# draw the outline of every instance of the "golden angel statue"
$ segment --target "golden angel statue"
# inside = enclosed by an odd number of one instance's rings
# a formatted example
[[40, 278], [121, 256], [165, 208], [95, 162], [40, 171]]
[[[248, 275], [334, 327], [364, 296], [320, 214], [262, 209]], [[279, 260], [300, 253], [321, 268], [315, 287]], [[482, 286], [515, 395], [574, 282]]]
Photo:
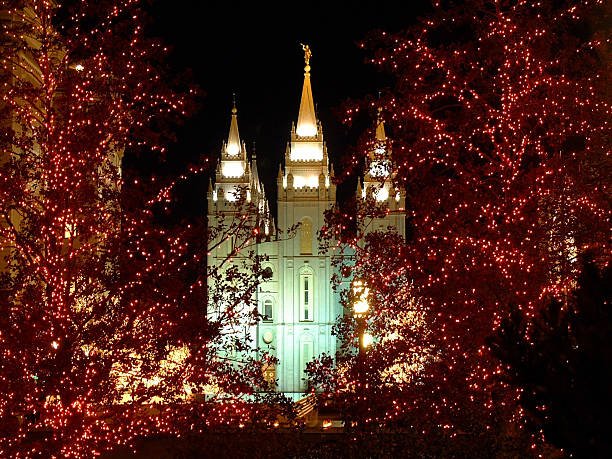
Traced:
[[305, 53], [305, 61], [306, 65], [309, 65], [309, 61], [312, 54], [309, 45], [307, 45], [301, 44], [302, 47]]

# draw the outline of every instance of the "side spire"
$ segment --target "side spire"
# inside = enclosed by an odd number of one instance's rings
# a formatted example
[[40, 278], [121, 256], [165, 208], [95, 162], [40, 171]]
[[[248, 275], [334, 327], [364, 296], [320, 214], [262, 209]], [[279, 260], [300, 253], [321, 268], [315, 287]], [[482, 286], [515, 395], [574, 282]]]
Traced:
[[230, 156], [236, 156], [240, 153], [241, 149], [241, 145], [238, 127], [236, 101], [234, 92], [233, 97], [233, 102], [232, 115], [226, 149], [227, 154]]
[[377, 121], [376, 130], [376, 141], [379, 142], [384, 142], [386, 141], [386, 137], [384, 125], [384, 121], [382, 117], [382, 109], [380, 106], [378, 109]]
[[297, 136], [317, 136], [317, 123], [310, 79], [310, 70], [311, 68], [309, 62], [312, 54], [309, 46], [302, 44], [305, 55], [305, 68], [304, 81], [298, 118], [296, 129]]

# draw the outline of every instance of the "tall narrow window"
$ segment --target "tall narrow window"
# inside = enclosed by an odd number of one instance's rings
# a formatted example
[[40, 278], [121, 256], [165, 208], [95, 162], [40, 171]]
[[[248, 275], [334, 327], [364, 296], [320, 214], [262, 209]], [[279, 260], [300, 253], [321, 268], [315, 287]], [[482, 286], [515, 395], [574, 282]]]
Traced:
[[314, 287], [313, 274], [311, 270], [304, 270], [300, 275], [300, 321], [314, 321]]
[[309, 311], [310, 301], [309, 295], [310, 291], [309, 280], [310, 280], [308, 276], [307, 275], [304, 279], [304, 320], [309, 320]]
[[306, 372], [307, 364], [313, 360], [314, 354], [314, 348], [313, 337], [307, 333], [300, 338], [300, 366], [301, 390], [306, 390], [307, 384], [307, 378], [308, 376]]
[[263, 321], [270, 322], [273, 320], [273, 303], [271, 299], [267, 299], [264, 301], [263, 308]]

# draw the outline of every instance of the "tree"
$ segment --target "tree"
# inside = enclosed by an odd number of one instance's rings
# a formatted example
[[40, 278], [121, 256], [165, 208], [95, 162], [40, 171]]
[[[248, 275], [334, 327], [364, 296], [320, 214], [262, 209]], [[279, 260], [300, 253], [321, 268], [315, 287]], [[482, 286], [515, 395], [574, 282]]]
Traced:
[[[183, 92], [171, 88], [160, 59], [167, 51], [160, 43], [144, 36], [144, 14], [136, 1], [77, 2], [72, 8], [41, 0], [11, 1], [2, 12], [0, 176], [0, 451], [3, 456], [44, 456], [89, 457], [119, 445], [132, 444], [136, 437], [162, 433], [200, 432], [210, 426], [254, 423], [270, 410], [257, 403], [258, 391], [268, 389], [261, 375], [268, 356], [251, 353], [231, 361], [226, 358], [227, 332], [233, 324], [258, 321], [251, 294], [262, 274], [255, 258], [248, 274], [205, 266], [207, 250], [232, 235], [245, 251], [253, 241], [254, 220], [236, 219], [218, 228], [206, 228], [205, 216], [188, 221], [173, 222], [166, 215], [173, 197], [174, 183], [153, 176], [122, 175], [121, 158], [124, 152], [146, 154], [153, 160], [163, 153], [171, 123], [187, 115], [194, 90], [182, 83]], [[224, 292], [225, 307], [214, 310], [206, 302]], [[179, 177], [179, 182], [206, 170], [206, 164]]]
[[554, 298], [533, 318], [526, 318], [516, 309], [512, 315], [504, 320], [499, 328], [489, 341], [493, 354], [504, 364], [501, 378], [520, 389], [519, 402], [528, 415], [530, 431], [536, 436], [543, 434], [545, 438], [556, 446], [577, 457], [610, 457], [612, 446], [608, 437], [609, 427], [609, 413], [612, 408], [612, 400], [606, 383], [610, 380], [612, 352], [610, 337], [612, 333], [612, 317], [610, 308], [612, 297], [612, 269], [609, 264], [600, 275], [594, 262], [585, 259], [577, 287], [565, 304]]
[[[426, 349], [429, 354], [418, 374], [417, 383], [399, 382], [393, 395], [382, 392], [370, 402], [379, 412], [372, 424], [409, 418], [416, 408], [424, 410], [422, 421], [445, 427], [451, 437], [471, 435], [496, 431], [508, 431], [507, 421], [519, 418], [512, 387], [496, 383], [493, 376], [503, 369], [492, 357], [485, 340], [509, 314], [508, 304], [519, 304], [522, 316], [531, 317], [543, 306], [548, 295], [563, 298], [578, 276], [577, 255], [590, 249], [597, 264], [610, 249], [610, 103], [606, 76], [609, 71], [610, 41], [605, 22], [609, 16], [604, 1], [540, 3], [474, 0], [459, 6], [434, 6], [432, 13], [406, 32], [397, 34], [377, 33], [363, 44], [374, 51], [373, 63], [394, 76], [394, 84], [377, 100], [372, 99], [348, 107], [346, 121], [351, 122], [363, 112], [373, 115], [379, 105], [392, 141], [394, 186], [406, 189], [408, 236], [405, 242], [380, 234], [367, 236], [367, 225], [362, 225], [351, 244], [357, 255], [350, 274], [363, 278], [380, 301], [375, 301], [369, 318], [376, 336], [368, 364], [381, 375], [399, 358], [407, 364]], [[376, 329], [376, 323], [417, 303], [428, 333], [421, 334], [410, 320], [400, 325], [402, 336], [418, 336], [418, 346], [388, 346], [382, 338], [393, 330], [388, 326]], [[372, 212], [362, 204], [353, 212], [338, 211], [331, 219], [328, 240], [335, 244], [336, 218], [356, 214], [363, 222]], [[372, 152], [372, 143], [366, 141], [349, 163], [358, 164]], [[351, 335], [356, 330], [350, 313], [341, 322]]]

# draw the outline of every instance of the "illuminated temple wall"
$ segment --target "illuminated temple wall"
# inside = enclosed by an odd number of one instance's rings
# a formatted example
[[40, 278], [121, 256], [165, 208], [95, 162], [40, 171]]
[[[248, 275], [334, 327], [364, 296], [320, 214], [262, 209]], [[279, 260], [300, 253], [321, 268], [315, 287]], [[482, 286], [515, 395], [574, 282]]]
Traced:
[[[251, 336], [260, 348], [268, 350], [279, 359], [279, 364], [268, 373], [277, 380], [277, 389], [296, 399], [301, 397], [306, 388], [304, 371], [307, 363], [324, 352], [335, 357], [337, 346], [336, 339], [330, 331], [342, 311], [338, 295], [331, 287], [332, 269], [332, 254], [319, 251], [317, 235], [324, 224], [324, 212], [335, 203], [336, 189], [320, 122], [316, 118], [310, 80], [310, 66], [307, 61], [297, 123], [292, 125], [285, 154], [284, 169], [280, 167], [277, 179], [278, 194], [276, 232], [271, 229], [269, 241], [259, 243], [256, 248], [257, 253], [268, 256], [269, 260], [263, 264], [272, 271], [272, 277], [259, 285], [256, 299], [259, 312], [267, 317], [250, 331]], [[209, 218], [214, 211], [222, 209], [229, 189], [240, 185], [263, 190], [258, 178], [254, 161], [249, 165], [243, 143], [239, 138], [234, 107], [228, 142], [224, 144], [215, 182], [208, 192]], [[396, 225], [403, 235], [403, 217], [392, 213], [388, 217], [377, 222], [377, 226]], [[219, 263], [228, 251], [222, 245], [211, 252], [208, 263]], [[404, 196], [396, 200], [394, 191], [389, 193], [388, 206], [396, 210], [403, 206]], [[373, 188], [378, 177], [367, 174], [364, 184]], [[288, 237], [287, 230], [299, 223], [295, 237]], [[260, 192], [255, 199], [265, 203], [265, 196]]]

